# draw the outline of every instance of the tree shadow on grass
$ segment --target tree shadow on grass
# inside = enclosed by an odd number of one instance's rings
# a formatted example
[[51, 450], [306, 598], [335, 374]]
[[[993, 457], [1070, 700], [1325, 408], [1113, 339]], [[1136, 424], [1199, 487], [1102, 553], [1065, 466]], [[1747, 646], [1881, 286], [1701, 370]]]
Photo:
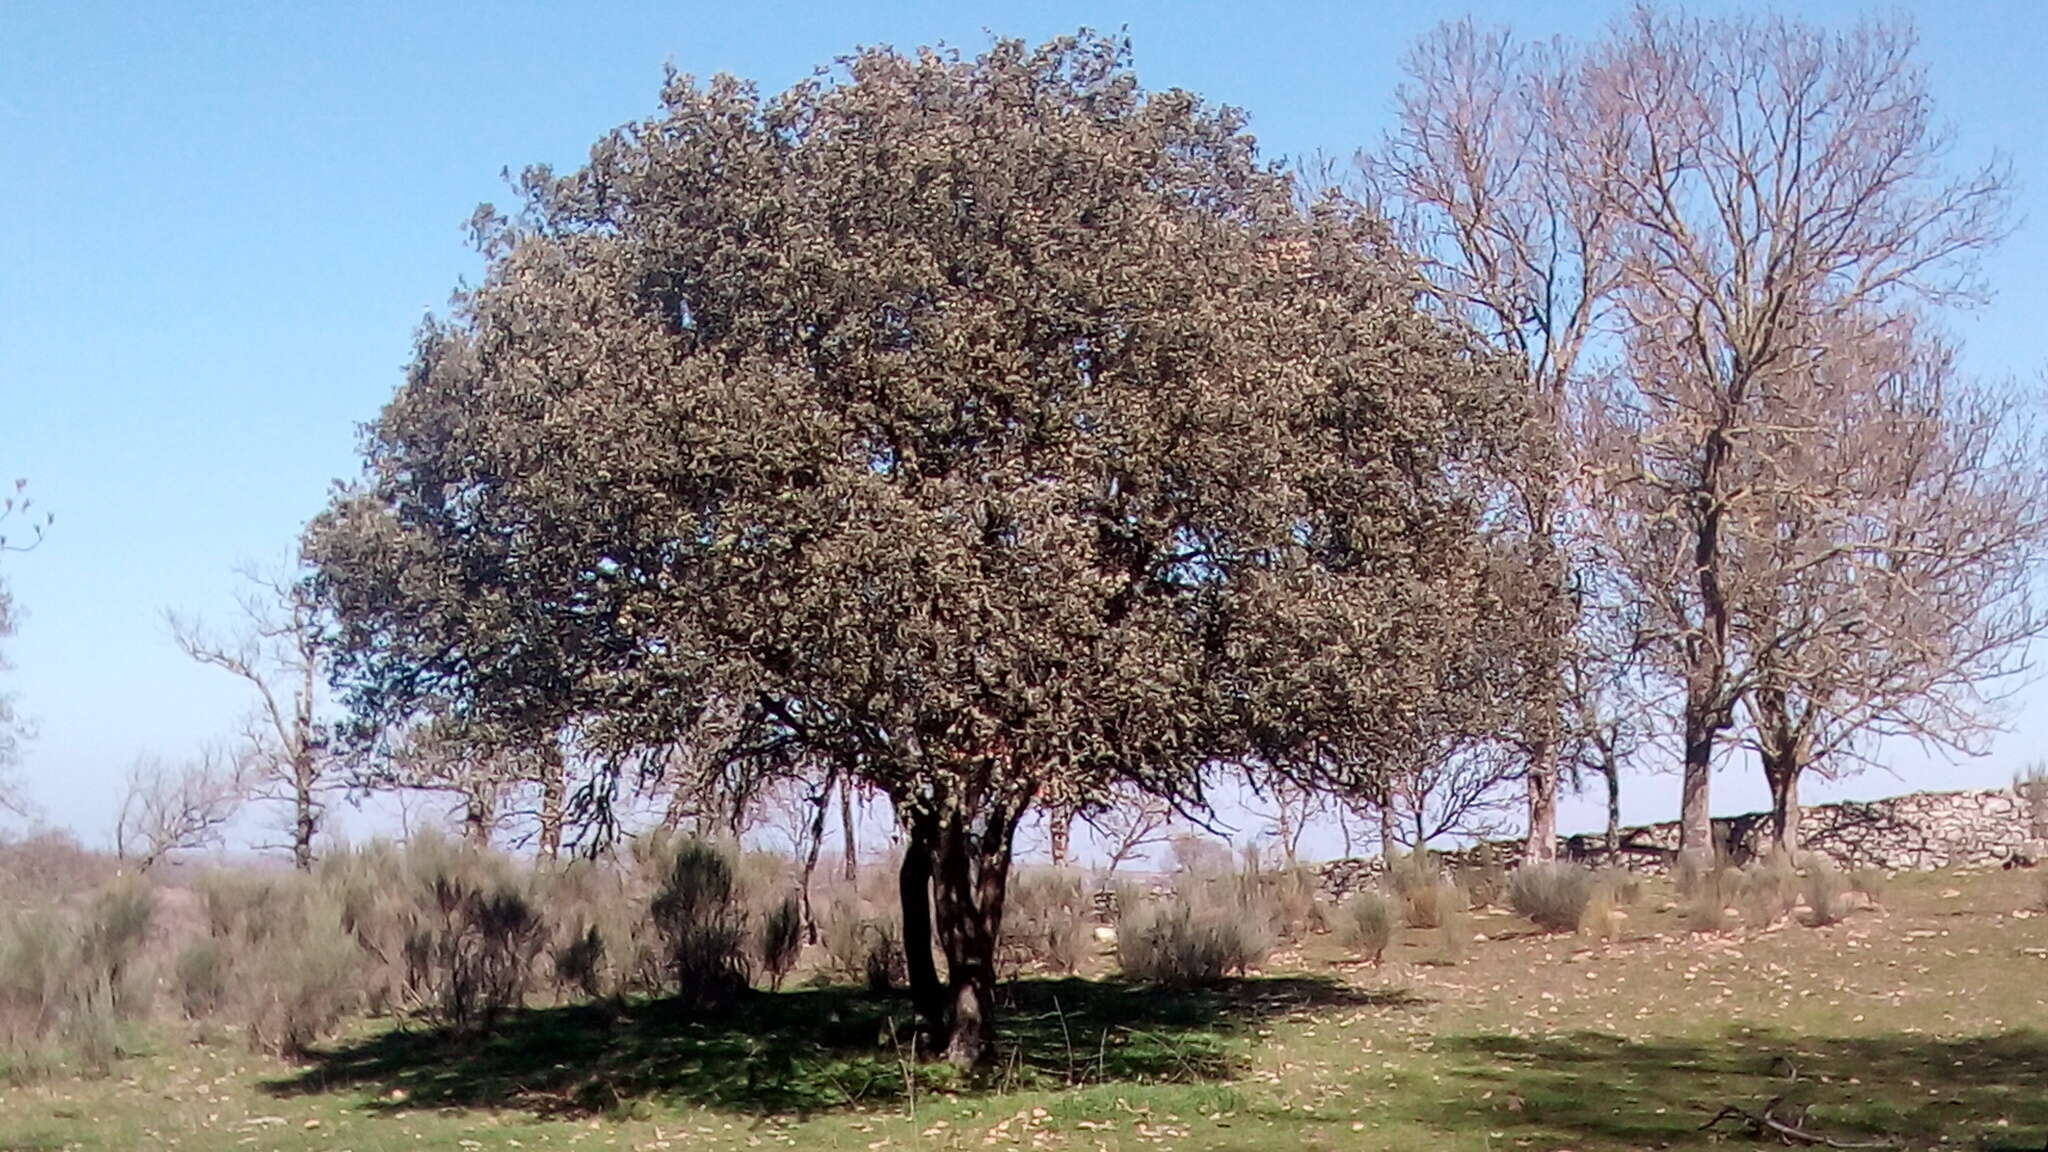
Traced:
[[1428, 1122], [1455, 1130], [1478, 1122], [1513, 1139], [1590, 1149], [1687, 1148], [1747, 1139], [1740, 1124], [1723, 1125], [1717, 1137], [1700, 1128], [1727, 1104], [1754, 1114], [1776, 1099], [1779, 1118], [1803, 1116], [1806, 1129], [1832, 1139], [1899, 1148], [1957, 1147], [2035, 1152], [2048, 1144], [2048, 1032], [2024, 1030], [1983, 1037], [1946, 1040], [1903, 1033], [1831, 1038], [1737, 1027], [1716, 1039], [1633, 1042], [1602, 1033], [1576, 1033], [1534, 1039], [1492, 1035], [1441, 1041], [1437, 1049], [1452, 1058], [1456, 1075], [1446, 1078], [1448, 1091], [1419, 1106]]
[[[910, 1092], [962, 1087], [947, 1068], [904, 1060], [914, 1019], [907, 999], [831, 987], [749, 995], [720, 1012], [692, 1012], [671, 1001], [535, 1009], [516, 1014], [485, 1036], [396, 1028], [318, 1053], [300, 1075], [265, 1085], [275, 1095], [298, 1095], [345, 1089], [374, 1091], [377, 1109], [466, 1107], [527, 1109], [542, 1114], [610, 1110], [645, 1100], [784, 1116], [889, 1104]], [[1404, 992], [1373, 993], [1321, 978], [1236, 980], [1214, 988], [1183, 991], [1074, 979], [1017, 981], [1000, 988], [1000, 1058], [984, 1078], [992, 1088], [1198, 1081], [1230, 1076], [1241, 1064], [1246, 1037], [1265, 1021], [1292, 1012], [1350, 1005], [1420, 1005]]]

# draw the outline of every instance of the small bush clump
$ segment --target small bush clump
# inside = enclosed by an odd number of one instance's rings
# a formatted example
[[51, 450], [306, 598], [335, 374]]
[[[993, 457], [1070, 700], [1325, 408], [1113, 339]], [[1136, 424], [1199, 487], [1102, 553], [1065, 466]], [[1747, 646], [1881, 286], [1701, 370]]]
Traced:
[[1715, 869], [1694, 874], [1680, 886], [1684, 897], [1679, 906], [1679, 920], [1690, 931], [1697, 933], [1719, 933], [1726, 928], [1728, 910], [1735, 899], [1741, 882], [1733, 870]]
[[1033, 965], [1059, 975], [1077, 972], [1085, 958], [1092, 906], [1086, 895], [1080, 874], [1072, 869], [1038, 868], [1020, 871], [1011, 881], [1005, 903], [1001, 947], [1006, 967], [1014, 971]]
[[1824, 927], [1840, 922], [1847, 914], [1846, 896], [1850, 883], [1832, 863], [1816, 858], [1809, 865], [1804, 874], [1803, 892], [1807, 913], [1806, 921], [1812, 927]]
[[1508, 897], [1510, 909], [1547, 931], [1562, 932], [1579, 930], [1597, 885], [1592, 871], [1580, 865], [1558, 862], [1525, 864], [1509, 878]]
[[1376, 966], [1381, 963], [1386, 949], [1392, 941], [1396, 924], [1395, 912], [1392, 903], [1379, 892], [1367, 890], [1355, 893], [1342, 905], [1338, 922], [1340, 941], [1347, 949], [1362, 954]]
[[1792, 914], [1800, 903], [1803, 885], [1802, 878], [1791, 861], [1778, 855], [1736, 871], [1734, 875], [1736, 886], [1736, 903], [1745, 922], [1755, 931], [1767, 928]]
[[1490, 844], [1481, 841], [1471, 852], [1466, 863], [1456, 870], [1456, 879], [1467, 895], [1470, 909], [1482, 909], [1492, 907], [1504, 898], [1509, 880], [1507, 871], [1500, 863], [1494, 850]]
[[1243, 975], [1264, 960], [1272, 945], [1263, 916], [1239, 902], [1177, 895], [1125, 910], [1118, 934], [1117, 954], [1121, 971], [1130, 980], [1173, 987], [1190, 987], [1214, 983], [1231, 974]]
[[689, 840], [676, 849], [667, 878], [651, 905], [652, 918], [663, 943], [668, 972], [676, 991], [685, 998], [705, 1003], [725, 1000], [748, 984], [744, 916], [738, 900], [731, 862], [718, 848], [699, 840]]
[[1878, 867], [1861, 867], [1852, 871], [1848, 877], [1850, 890], [1863, 896], [1873, 906], [1883, 907], [1890, 880], [1890, 874]]
[[1388, 872], [1388, 882], [1401, 906], [1403, 922], [1412, 928], [1433, 929], [1439, 927], [1451, 905], [1464, 903], [1465, 899], [1445, 877], [1436, 859], [1424, 848], [1394, 861]]
[[801, 948], [803, 927], [802, 916], [798, 901], [794, 896], [786, 896], [773, 906], [763, 920], [758, 940], [758, 957], [763, 971], [767, 973], [772, 989], [779, 990], [785, 977], [794, 966]]

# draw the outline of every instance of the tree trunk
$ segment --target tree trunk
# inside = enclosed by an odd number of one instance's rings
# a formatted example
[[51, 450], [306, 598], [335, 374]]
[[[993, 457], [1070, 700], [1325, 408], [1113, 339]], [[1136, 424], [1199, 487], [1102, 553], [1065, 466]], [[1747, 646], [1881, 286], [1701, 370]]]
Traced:
[[1393, 793], [1390, 789], [1382, 794], [1378, 807], [1378, 816], [1381, 856], [1384, 863], [1390, 868], [1397, 862], [1399, 855], [1399, 843], [1396, 833], [1396, 817], [1393, 800]]
[[293, 798], [293, 852], [295, 869], [302, 872], [310, 872], [314, 864], [313, 843], [317, 829], [316, 809], [314, 803], [310, 763], [310, 753], [301, 753], [294, 769]]
[[560, 749], [550, 734], [547, 744], [543, 749], [539, 768], [541, 793], [539, 812], [538, 857], [545, 862], [553, 862], [558, 858], [562, 841], [565, 782], [563, 761]]
[[943, 1049], [948, 1038], [950, 1020], [933, 953], [932, 924], [932, 891], [934, 820], [930, 815], [913, 813], [905, 823], [902, 863], [899, 872], [899, 893], [906, 970], [914, 1008], [920, 1019], [920, 1038], [923, 1051], [935, 1052]]
[[1073, 816], [1065, 809], [1048, 809], [1048, 821], [1050, 833], [1050, 843], [1051, 865], [1055, 868], [1065, 868], [1069, 861], [1070, 840]]
[[1766, 679], [1753, 695], [1759, 740], [1759, 759], [1772, 797], [1769, 851], [1777, 854], [1787, 863], [1795, 861], [1800, 850], [1799, 824], [1802, 819], [1797, 785], [1808, 760], [1808, 743], [1804, 725], [1794, 714], [1792, 697], [1775, 677]]
[[813, 816], [808, 835], [808, 844], [802, 865], [799, 891], [802, 916], [808, 943], [815, 946], [818, 942], [818, 928], [811, 899], [812, 881], [821, 852], [827, 821], [831, 796], [836, 782], [836, 775], [829, 775], [812, 799]]
[[293, 852], [295, 869], [309, 873], [313, 864], [313, 842], [317, 832], [317, 809], [314, 802], [314, 789], [317, 782], [319, 751], [314, 733], [315, 673], [317, 662], [313, 655], [302, 651], [301, 671], [302, 677], [294, 703], [291, 756], [293, 813]]
[[934, 856], [934, 897], [938, 934], [947, 958], [948, 1060], [958, 1068], [971, 1069], [986, 1063], [995, 1056], [994, 998], [996, 979], [996, 953], [1018, 813], [998, 808], [982, 813], [982, 828], [977, 832], [964, 813], [950, 811], [941, 823]]
[[854, 785], [850, 775], [842, 781], [839, 792], [839, 801], [843, 848], [843, 879], [850, 885], [858, 880], [858, 849], [854, 808], [852, 800]]
[[1711, 765], [1717, 726], [1709, 715], [1688, 700], [1686, 707], [1678, 859], [1679, 868], [1698, 876], [1711, 872], [1716, 863], [1710, 809]]
[[1795, 861], [1801, 848], [1800, 835], [1801, 808], [1798, 793], [1799, 767], [1787, 759], [1777, 762], [1766, 761], [1765, 772], [1772, 796], [1771, 827], [1772, 834], [1771, 849], [1787, 862]]
[[1611, 745], [1603, 748], [1601, 769], [1606, 783], [1607, 806], [1605, 835], [1607, 852], [1611, 863], [1619, 850], [1621, 821], [1619, 767], [1614, 749]]
[[473, 784], [463, 790], [464, 802], [464, 840], [476, 848], [487, 848], [490, 843], [495, 804], [491, 786], [487, 784]]
[[1552, 742], [1545, 741], [1538, 744], [1533, 754], [1527, 783], [1528, 829], [1523, 861], [1535, 863], [1554, 861], [1557, 853], [1557, 809], [1558, 769], [1556, 747]]

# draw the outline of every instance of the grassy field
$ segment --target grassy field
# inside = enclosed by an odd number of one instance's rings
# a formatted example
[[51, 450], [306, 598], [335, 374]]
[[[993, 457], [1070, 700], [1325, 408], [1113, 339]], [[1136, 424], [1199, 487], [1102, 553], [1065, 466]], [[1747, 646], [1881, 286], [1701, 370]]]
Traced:
[[1346, 964], [1329, 936], [1274, 959], [1266, 976], [1184, 995], [1080, 979], [1023, 981], [1005, 988], [1009, 1043], [1004, 1066], [972, 1086], [896, 1058], [908, 1007], [841, 988], [759, 993], [728, 1019], [691, 1019], [662, 1004], [532, 1010], [485, 1041], [450, 1042], [425, 1032], [368, 1027], [296, 1067], [249, 1056], [235, 1038], [155, 1034], [110, 1077], [0, 1089], [0, 1149], [665, 1149], [784, 1146], [805, 1148], [1578, 1149], [1695, 1148], [1763, 1143], [1737, 1123], [1701, 1130], [1726, 1105], [1803, 1117], [1806, 1128], [1840, 1141], [1912, 1148], [2042, 1149], [2048, 1142], [2048, 915], [2028, 913], [2042, 886], [2032, 873], [1897, 877], [1881, 910], [1862, 910], [1836, 926], [1702, 937], [1686, 933], [1663, 888], [1651, 885], [1613, 943], [1538, 934], [1510, 915], [1478, 913], [1467, 959], [1450, 965], [1438, 933], [1408, 931], [1378, 969]]

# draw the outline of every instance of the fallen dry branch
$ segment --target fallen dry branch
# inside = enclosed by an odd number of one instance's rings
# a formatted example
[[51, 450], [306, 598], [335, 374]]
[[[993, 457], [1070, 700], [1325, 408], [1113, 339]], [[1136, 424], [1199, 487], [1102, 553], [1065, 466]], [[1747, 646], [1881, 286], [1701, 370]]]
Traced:
[[1890, 1148], [1896, 1143], [1889, 1140], [1865, 1141], [1843, 1141], [1812, 1131], [1803, 1126], [1803, 1116], [1789, 1121], [1778, 1117], [1777, 1112], [1784, 1102], [1782, 1097], [1772, 1098], [1760, 1112], [1752, 1113], [1736, 1105], [1726, 1105], [1701, 1127], [1701, 1131], [1712, 1130], [1729, 1121], [1737, 1121], [1746, 1126], [1751, 1137], [1761, 1138], [1767, 1135], [1775, 1136], [1785, 1145], [1822, 1147], [1838, 1149]]

